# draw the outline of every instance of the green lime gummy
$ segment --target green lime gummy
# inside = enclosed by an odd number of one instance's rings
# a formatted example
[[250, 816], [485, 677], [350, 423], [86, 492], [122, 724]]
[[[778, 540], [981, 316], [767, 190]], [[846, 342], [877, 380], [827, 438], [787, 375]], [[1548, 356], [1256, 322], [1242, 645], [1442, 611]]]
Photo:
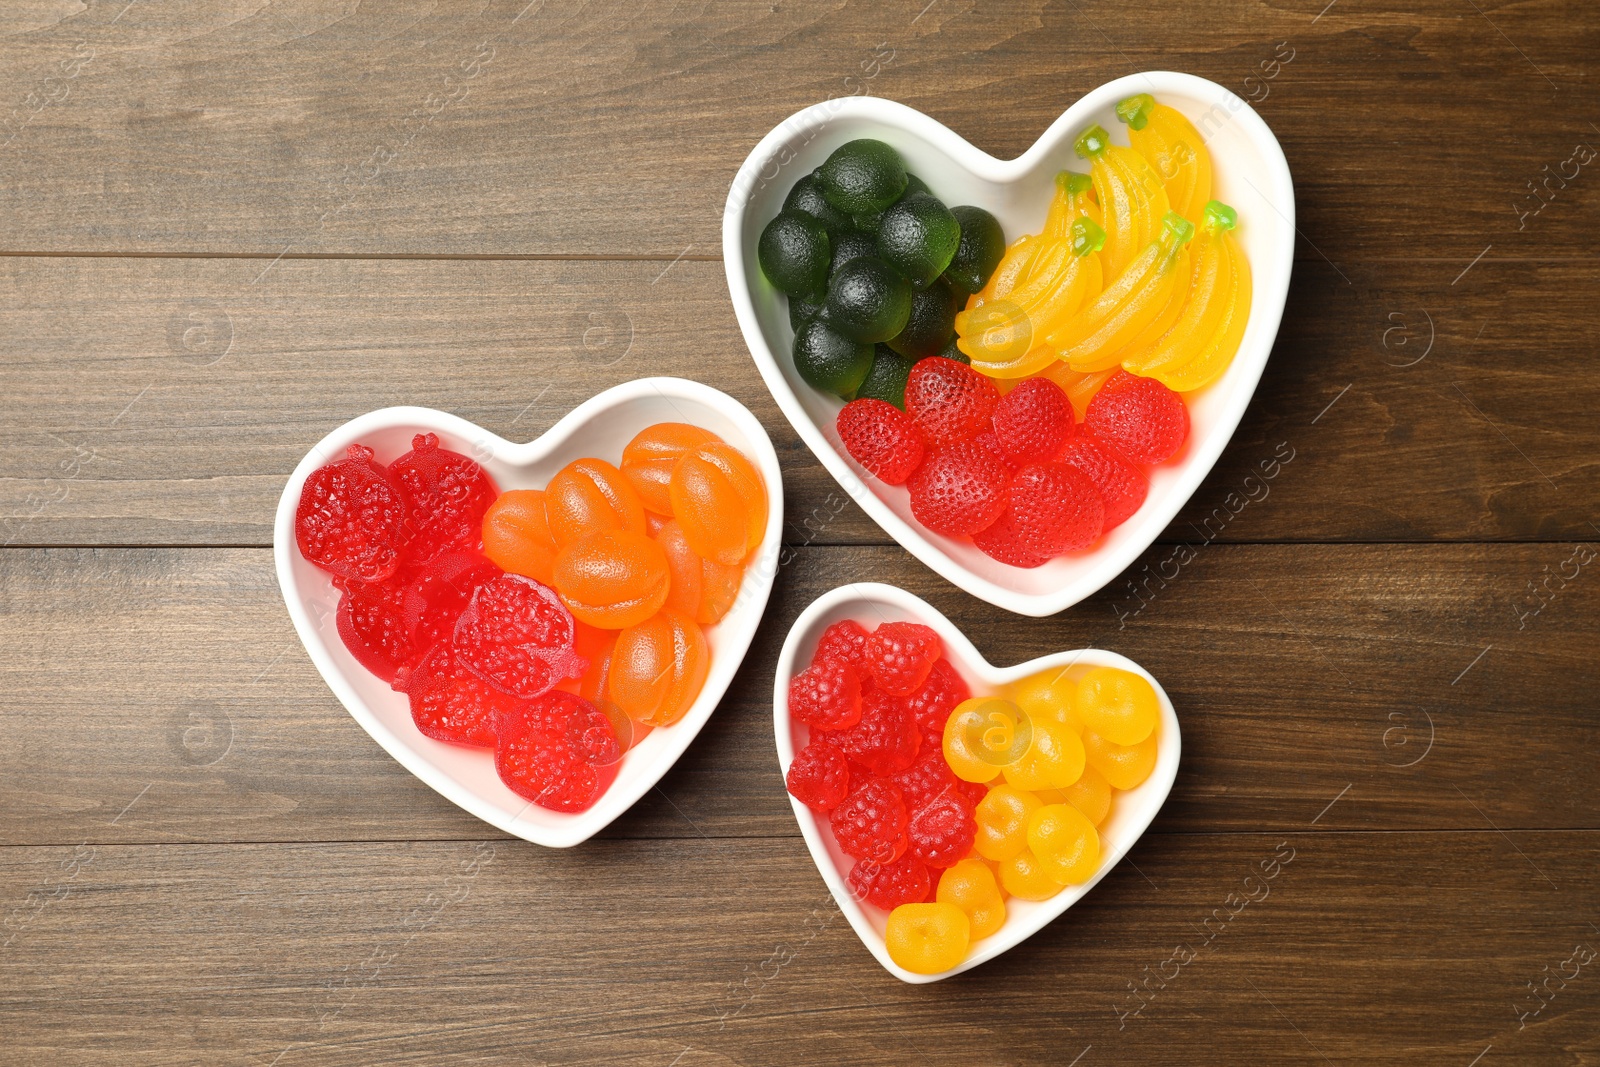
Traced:
[[1134, 130], [1143, 130], [1157, 101], [1150, 94], [1141, 93], [1122, 100], [1115, 106], [1117, 118]]

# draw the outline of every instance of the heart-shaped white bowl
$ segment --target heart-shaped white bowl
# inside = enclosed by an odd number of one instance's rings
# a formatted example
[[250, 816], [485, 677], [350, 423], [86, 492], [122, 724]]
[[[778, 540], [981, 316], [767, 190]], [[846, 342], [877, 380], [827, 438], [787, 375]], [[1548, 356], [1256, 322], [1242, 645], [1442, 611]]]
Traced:
[[[1183, 73], [1147, 72], [1118, 79], [1093, 91], [1070, 107], [1026, 153], [1010, 161], [994, 159], [934, 120], [909, 107], [879, 98], [855, 97], [823, 101], [786, 119], [757, 145], [738, 172], [728, 197], [723, 224], [724, 261], [733, 304], [748, 347], [775, 399], [796, 430], [845, 491], [891, 536], [944, 578], [992, 604], [1024, 615], [1045, 616], [1072, 606], [1116, 577], [1163, 531], [1210, 470], [1234, 431], [1257, 385], [1280, 324], [1292, 266], [1296, 212], [1291, 174], [1275, 136], [1249, 105], [1220, 85]], [[936, 535], [913, 520], [907, 490], [874, 480], [844, 452], [834, 425], [842, 402], [807, 385], [794, 369], [786, 300], [761, 274], [755, 252], [762, 228], [779, 212], [789, 188], [845, 141], [869, 136], [888, 142], [945, 203], [979, 205], [997, 216], [1009, 241], [1041, 229], [1058, 170], [1087, 170], [1071, 149], [1074, 137], [1096, 122], [1126, 145], [1126, 129], [1112, 110], [1119, 100], [1144, 91], [1187, 115], [1205, 137], [1214, 162], [1214, 197], [1235, 207], [1240, 218], [1237, 237], [1251, 263], [1254, 289], [1250, 317], [1238, 352], [1225, 374], [1205, 389], [1186, 395], [1192, 436], [1176, 458], [1150, 470], [1150, 495], [1137, 513], [1088, 551], [1058, 558], [1036, 569], [1021, 569], [998, 563], [967, 542]]]
[[1167, 797], [1175, 780], [1181, 749], [1179, 725], [1170, 699], [1156, 679], [1132, 660], [1112, 652], [1094, 649], [1060, 652], [1004, 669], [990, 665], [954, 624], [925, 601], [897, 587], [874, 582], [838, 587], [814, 601], [796, 620], [778, 657], [774, 693], [775, 736], [781, 770], [785, 776], [796, 751], [809, 742], [809, 728], [791, 720], [787, 702], [789, 680], [810, 662], [824, 630], [835, 622], [853, 618], [869, 628], [884, 622], [911, 621], [931, 626], [943, 641], [946, 656], [977, 696], [997, 692], [1004, 686], [1046, 670], [1062, 670], [1071, 675], [1102, 665], [1140, 674], [1155, 688], [1161, 707], [1157, 763], [1147, 780], [1132, 790], [1114, 792], [1111, 811], [1100, 828], [1101, 867], [1087, 883], [1067, 887], [1049, 900], [1033, 902], [1007, 898], [1007, 918], [999, 932], [976, 942], [965, 960], [950, 970], [932, 975], [916, 974], [901, 967], [890, 958], [885, 943], [886, 912], [858, 901], [847, 887], [846, 876], [852, 860], [841, 851], [832, 833], [809, 807], [789, 797], [807, 846], [833, 897], [859, 937], [886, 970], [907, 983], [922, 984], [945, 979], [994, 958], [1027, 939], [1086, 895], [1127, 853], [1149, 825]]
[[[654, 376], [613, 387], [581, 404], [532, 443], [511, 443], [451, 414], [421, 407], [392, 407], [362, 415], [326, 435], [301, 461], [286, 485], [275, 517], [274, 548], [278, 579], [297, 633], [325, 681], [359, 724], [402, 765], [450, 801], [505, 832], [542, 845], [565, 848], [586, 840], [630, 807], [670, 769], [708, 720], [737, 670], [760, 623], [777, 568], [783, 513], [781, 471], [771, 440], [756, 418], [740, 402], [703, 384], [676, 378]], [[407, 699], [371, 674], [347, 651], [336, 630], [335, 613], [338, 597], [329, 576], [303, 559], [296, 545], [293, 523], [303, 484], [312, 471], [344, 455], [349, 444], [360, 442], [375, 449], [378, 461], [388, 463], [409, 450], [414, 433], [437, 432], [443, 447], [467, 454], [483, 465], [500, 489], [541, 488], [568, 461], [591, 456], [617, 462], [626, 443], [647, 425], [668, 422], [688, 422], [715, 432], [757, 464], [768, 490], [769, 512], [765, 538], [748, 563], [736, 604], [707, 634], [714, 660], [699, 696], [679, 723], [652, 731], [624, 756], [614, 783], [589, 809], [572, 815], [529, 804], [498, 779], [491, 750], [450, 744], [424, 736], [413, 724]]]

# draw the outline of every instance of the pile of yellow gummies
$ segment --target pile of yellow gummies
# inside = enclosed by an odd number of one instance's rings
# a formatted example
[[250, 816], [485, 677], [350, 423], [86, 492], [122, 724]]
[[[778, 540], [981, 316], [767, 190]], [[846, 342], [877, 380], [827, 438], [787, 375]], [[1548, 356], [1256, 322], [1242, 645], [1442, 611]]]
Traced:
[[1089, 881], [1101, 867], [1099, 828], [1111, 810], [1114, 790], [1131, 790], [1145, 781], [1155, 767], [1158, 751], [1160, 703], [1152, 684], [1141, 675], [1107, 666], [1083, 670], [1064, 668], [1039, 673], [1010, 686], [1003, 695], [968, 699], [953, 710], [944, 729], [943, 752], [951, 771], [964, 781], [990, 786], [975, 812], [977, 832], [972, 854], [943, 872], [933, 902], [900, 905], [890, 913], [886, 933], [888, 952], [896, 963], [913, 973], [934, 974], [953, 968], [965, 958], [971, 943], [999, 931], [1006, 920], [1006, 897], [1035, 901], [1048, 899], [1068, 886]]

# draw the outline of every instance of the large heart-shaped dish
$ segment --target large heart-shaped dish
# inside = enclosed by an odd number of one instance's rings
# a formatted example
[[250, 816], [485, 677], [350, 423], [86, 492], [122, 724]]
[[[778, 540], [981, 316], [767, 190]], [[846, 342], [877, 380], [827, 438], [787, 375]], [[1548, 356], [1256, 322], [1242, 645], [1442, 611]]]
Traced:
[[885, 912], [857, 901], [844, 880], [851, 861], [809, 808], [789, 797], [809, 851], [840, 909], [868, 949], [889, 972], [905, 982], [921, 984], [941, 980], [990, 960], [1022, 942], [1076, 903], [1114, 867], [1142, 835], [1163, 804], [1175, 780], [1181, 749], [1180, 727], [1169, 697], [1156, 679], [1136, 663], [1115, 653], [1094, 649], [1060, 652], [1007, 668], [992, 667], [951, 621], [920, 598], [896, 587], [874, 582], [838, 587], [813, 602], [793, 624], [778, 659], [774, 695], [775, 738], [781, 767], [785, 776], [795, 753], [809, 741], [808, 728], [791, 720], [788, 708], [788, 680], [810, 662], [823, 631], [833, 623], [852, 618], [869, 627], [889, 621], [914, 621], [933, 627], [943, 641], [945, 654], [976, 695], [995, 692], [1003, 686], [1047, 669], [1082, 670], [1105, 665], [1140, 674], [1154, 686], [1161, 705], [1157, 764], [1147, 780], [1132, 790], [1115, 793], [1111, 812], [1100, 828], [1102, 857], [1100, 869], [1087, 883], [1068, 887], [1049, 900], [1035, 902], [1007, 899], [1007, 920], [999, 932], [977, 942], [961, 965], [940, 974], [922, 975], [905, 970], [890, 958], [885, 943]]
[[[586, 400], [533, 442], [513, 444], [453, 415], [421, 407], [390, 407], [358, 417], [328, 434], [301, 461], [286, 485], [276, 515], [274, 546], [277, 575], [295, 628], [322, 677], [358, 723], [401, 764], [443, 796], [500, 830], [542, 845], [564, 847], [580, 843], [614, 820], [662, 777], [700, 731], [727, 688], [759, 625], [777, 568], [783, 513], [781, 471], [771, 441], [755, 417], [739, 402], [715, 389], [683, 379], [659, 377], [631, 381]], [[423, 736], [413, 724], [407, 699], [364, 669], [346, 649], [335, 628], [336, 594], [328, 575], [301, 558], [292, 524], [303, 484], [310, 472], [343, 454], [352, 442], [373, 446], [380, 462], [389, 462], [410, 449], [414, 433], [435, 431], [443, 446], [474, 457], [503, 489], [542, 488], [561, 467], [579, 457], [596, 456], [616, 462], [625, 444], [641, 429], [658, 422], [690, 422], [715, 432], [758, 465], [768, 490], [769, 510], [765, 539], [746, 567], [742, 588], [732, 609], [707, 635], [714, 657], [701, 693], [684, 717], [671, 727], [654, 730], [624, 757], [616, 780], [592, 807], [578, 814], [563, 814], [532, 805], [500, 782], [490, 750], [452, 745]]]
[[[891, 536], [935, 571], [972, 594], [1013, 612], [1037, 616], [1056, 613], [1090, 595], [1118, 575], [1163, 531], [1210, 470], [1240, 421], [1260, 377], [1279, 326], [1289, 283], [1295, 237], [1293, 184], [1275, 135], [1246, 103], [1216, 83], [1182, 73], [1150, 72], [1117, 79], [1080, 99], [1023, 155], [1007, 162], [991, 157], [933, 119], [899, 103], [865, 96], [830, 100], [794, 114], [761, 140], [740, 169], [729, 194], [723, 224], [724, 262], [735, 311], [749, 349], [774, 397], [796, 430], [842, 487]], [[897, 147], [909, 167], [946, 203], [979, 205], [996, 214], [1009, 240], [1041, 229], [1057, 171], [1087, 169], [1071, 149], [1074, 137], [1095, 122], [1126, 145], [1126, 130], [1112, 112], [1117, 100], [1145, 91], [1189, 116], [1206, 138], [1214, 161], [1215, 197], [1238, 209], [1238, 236], [1252, 266], [1254, 289], [1250, 317], [1237, 355], [1223, 377], [1203, 390], [1186, 395], [1192, 426], [1189, 442], [1175, 459], [1151, 470], [1149, 497], [1141, 509], [1088, 552], [1061, 557], [1037, 569], [1013, 568], [993, 560], [968, 543], [933, 534], [912, 519], [907, 490], [874, 481], [843, 452], [834, 425], [841, 402], [810, 387], [797, 374], [790, 355], [793, 338], [784, 299], [760, 274], [755, 251], [762, 228], [778, 212], [791, 184], [820, 164], [836, 146], [857, 137], [877, 137]]]

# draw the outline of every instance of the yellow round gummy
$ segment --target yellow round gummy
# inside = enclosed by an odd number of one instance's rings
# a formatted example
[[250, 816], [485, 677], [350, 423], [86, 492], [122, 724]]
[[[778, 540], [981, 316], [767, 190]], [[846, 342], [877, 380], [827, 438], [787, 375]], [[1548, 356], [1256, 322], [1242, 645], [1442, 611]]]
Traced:
[[1010, 701], [993, 697], [981, 697], [963, 701], [952, 710], [946, 722], [943, 738], [943, 753], [951, 771], [961, 780], [976, 783], [986, 783], [998, 776], [1002, 767], [1014, 762], [1026, 752], [1032, 740], [1033, 732], [1029, 717]]
[[1031, 850], [1025, 849], [999, 865], [999, 877], [1001, 885], [1011, 896], [1026, 900], [1037, 901], [1051, 898], [1064, 887], [1064, 883], [1057, 881], [1044, 864]]
[[954, 904], [967, 915], [970, 925], [969, 940], [977, 940], [995, 933], [1003, 926], [1006, 916], [1004, 901], [993, 869], [981, 859], [968, 858], [943, 871], [935, 894], [938, 902]]
[[1093, 876], [1099, 865], [1100, 855], [1099, 837], [1093, 824], [1086, 815], [1070, 804], [1049, 804], [1041, 807], [1030, 816], [1027, 834], [1029, 850], [1039, 861], [1052, 879], [1067, 885], [1083, 883]]
[[1007, 783], [1020, 789], [1031, 790], [1050, 788], [1064, 788], [1079, 779], [1085, 767], [1085, 754], [1083, 744], [1077, 733], [1062, 723], [1054, 721], [1035, 720], [1032, 725], [1032, 740], [1028, 749], [1018, 761], [1001, 769]]
[[916, 974], [936, 974], [954, 967], [964, 959], [970, 943], [970, 925], [967, 915], [956, 904], [936, 902], [904, 904], [893, 909], [888, 917], [885, 938], [890, 958], [901, 967]]
[[1006, 860], [1026, 848], [1026, 832], [1029, 818], [1042, 804], [1030, 793], [1008, 785], [992, 787], [975, 809], [976, 834], [974, 848], [984, 858], [996, 861]]
[[1088, 764], [1100, 773], [1111, 787], [1122, 790], [1132, 789], [1146, 780], [1154, 768], [1158, 751], [1157, 738], [1153, 734], [1137, 744], [1125, 746], [1113, 743], [1088, 730], [1082, 738]]
[[1093, 766], [1086, 766], [1078, 781], [1062, 789], [1036, 790], [1035, 794], [1042, 804], [1069, 803], [1080, 811], [1097, 827], [1103, 823], [1110, 810], [1112, 800], [1110, 785]]
[[1085, 728], [1118, 745], [1135, 745], [1149, 737], [1156, 728], [1160, 710], [1159, 700], [1152, 685], [1142, 676], [1116, 668], [1100, 667], [1088, 671], [1077, 682], [1076, 714]]
[[1009, 691], [1012, 700], [1034, 720], [1053, 720], [1067, 725], [1075, 732], [1082, 733], [1083, 725], [1074, 712], [1077, 683], [1067, 677], [1066, 667], [1041, 672], [1012, 684]]

